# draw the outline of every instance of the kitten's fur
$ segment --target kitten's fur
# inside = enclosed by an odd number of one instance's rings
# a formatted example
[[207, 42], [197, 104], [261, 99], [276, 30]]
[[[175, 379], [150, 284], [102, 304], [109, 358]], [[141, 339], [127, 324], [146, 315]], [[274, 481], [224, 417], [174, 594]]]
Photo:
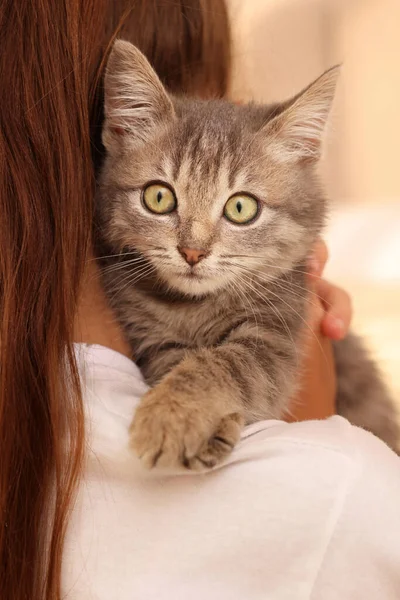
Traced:
[[[201, 101], [169, 97], [144, 56], [128, 42], [117, 41], [110, 56], [105, 81], [105, 122], [103, 135], [106, 157], [99, 183], [96, 222], [96, 235], [105, 289], [132, 346], [134, 356], [151, 388], [141, 401], [131, 428], [132, 445], [148, 467], [157, 464], [202, 469], [218, 464], [238, 441], [243, 424], [266, 418], [281, 418], [294, 392], [300, 350], [299, 337], [304, 326], [308, 298], [305, 274], [305, 260], [325, 221], [326, 201], [315, 174], [323, 133], [334, 94], [338, 69], [330, 70], [300, 94], [284, 104], [269, 106], [237, 106], [225, 101]], [[394, 406], [378, 372], [357, 338], [352, 335], [335, 346], [338, 381], [337, 407], [340, 414], [370, 430], [394, 447], [398, 436]], [[233, 193], [247, 192], [259, 199], [262, 209], [258, 218], [250, 225], [232, 225], [223, 216], [223, 207]], [[166, 182], [175, 190], [178, 210], [163, 216], [150, 213], [140, 200], [144, 186], [151, 181]], [[192, 269], [180, 255], [177, 246], [203, 249], [208, 255]]]

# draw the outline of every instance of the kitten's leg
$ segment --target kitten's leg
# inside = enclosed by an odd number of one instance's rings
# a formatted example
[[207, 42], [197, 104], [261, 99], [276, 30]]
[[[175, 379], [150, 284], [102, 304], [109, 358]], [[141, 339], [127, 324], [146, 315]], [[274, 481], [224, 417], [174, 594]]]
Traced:
[[131, 427], [131, 445], [149, 468], [157, 465], [170, 467], [183, 466], [190, 469], [200, 470], [213, 467], [224, 459], [238, 441], [243, 424], [264, 418], [279, 418], [293, 389], [293, 383], [296, 365], [296, 350], [287, 339], [272, 333], [261, 335], [247, 323], [234, 331], [221, 346], [188, 352], [185, 358], [157, 385], [144, 396], [138, 408]]
[[337, 374], [337, 407], [338, 413], [345, 417], [352, 423], [370, 431], [380, 438], [398, 453], [400, 449], [400, 436], [399, 421], [394, 400], [392, 399], [375, 363], [368, 355], [361, 339], [351, 333], [344, 340], [334, 343], [334, 349]]

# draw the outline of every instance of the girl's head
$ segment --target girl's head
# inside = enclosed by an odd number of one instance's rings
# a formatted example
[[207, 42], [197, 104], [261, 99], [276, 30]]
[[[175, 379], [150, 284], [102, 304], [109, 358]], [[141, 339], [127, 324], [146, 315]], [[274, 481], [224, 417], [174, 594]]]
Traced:
[[0, 4], [0, 28], [2, 32], [0, 114], [0, 347], [0, 598], [39, 600], [59, 598], [62, 548], [68, 513], [81, 466], [84, 444], [83, 410], [72, 343], [73, 324], [81, 282], [90, 245], [94, 183], [93, 150], [100, 151], [99, 137], [102, 121], [102, 75], [108, 52], [117, 34], [130, 39], [145, 53], [170, 91], [219, 96], [226, 94], [229, 77], [229, 29], [223, 0], [165, 0], [161, 2], [142, 0], [32, 0], [25, 2], [2, 0]]

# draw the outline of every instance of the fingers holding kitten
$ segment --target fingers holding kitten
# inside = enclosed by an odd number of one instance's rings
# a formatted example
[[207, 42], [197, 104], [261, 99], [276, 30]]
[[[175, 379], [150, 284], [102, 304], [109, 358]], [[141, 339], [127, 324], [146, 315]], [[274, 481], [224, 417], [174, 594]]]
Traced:
[[321, 278], [328, 258], [328, 250], [325, 243], [319, 238], [314, 247], [313, 252], [308, 261], [309, 269], [311, 292], [320, 302], [320, 306], [318, 305], [311, 316], [312, 322], [323, 335], [333, 340], [340, 340], [346, 337], [349, 330], [352, 318], [352, 305], [350, 295], [343, 289]]
[[321, 299], [324, 309], [324, 314], [321, 323], [321, 332], [326, 336], [334, 340], [339, 340], [344, 338], [347, 334], [350, 327], [352, 316], [352, 305], [350, 295], [343, 289], [322, 279], [317, 282], [316, 288], [317, 292]]

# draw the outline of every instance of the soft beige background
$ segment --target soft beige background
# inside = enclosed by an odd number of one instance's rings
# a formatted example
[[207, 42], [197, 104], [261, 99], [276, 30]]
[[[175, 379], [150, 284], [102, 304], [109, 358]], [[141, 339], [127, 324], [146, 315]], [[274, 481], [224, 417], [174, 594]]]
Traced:
[[391, 385], [400, 401], [400, 219], [400, 33], [400, 0], [229, 0], [235, 45], [232, 90], [233, 97], [269, 102], [289, 97], [311, 81], [327, 68], [339, 62], [343, 64], [321, 171], [332, 201], [333, 214], [327, 234], [331, 250], [328, 275], [344, 285], [352, 293], [355, 309], [355, 328], [366, 336], [373, 352], [379, 358]]

